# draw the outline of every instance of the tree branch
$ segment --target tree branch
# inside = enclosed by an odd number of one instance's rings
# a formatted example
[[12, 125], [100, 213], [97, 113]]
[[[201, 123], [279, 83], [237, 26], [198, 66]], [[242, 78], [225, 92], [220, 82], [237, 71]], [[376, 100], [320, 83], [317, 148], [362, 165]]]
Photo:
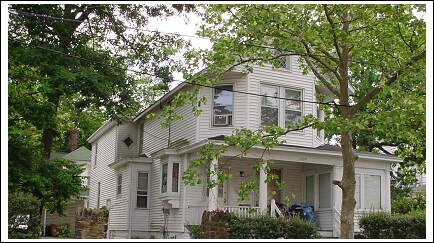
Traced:
[[[420, 54], [413, 56], [410, 61], [407, 62], [402, 68], [391, 75], [388, 79], [385, 84], [385, 86], [389, 86], [395, 82], [396, 82], [400, 74], [407, 68], [422, 59], [426, 58], [426, 50], [423, 50]], [[350, 108], [350, 116], [354, 116], [359, 109], [365, 105], [379, 93], [383, 88], [384, 87], [378, 86], [373, 89], [360, 100], [357, 104]]]
[[325, 13], [327, 20], [332, 28], [333, 32], [332, 31], [333, 37], [333, 42], [336, 49], [336, 51], [340, 59], [342, 59], [341, 51], [340, 50], [339, 46], [337, 42], [337, 38], [336, 34], [334, 30], [335, 25], [332, 19], [331, 18], [327, 3], [323, 5]]
[[334, 86], [327, 80], [326, 80], [324, 76], [320, 74], [316, 67], [315, 67], [309, 59], [309, 58], [305, 56], [304, 59], [312, 71], [315, 75], [321, 82], [324, 86], [325, 86], [334, 94], [335, 94], [338, 98], [340, 93], [338, 89]]
[[[307, 52], [309, 57], [318, 62], [328, 70], [333, 73], [340, 83], [342, 80], [339, 74], [336, 69], [326, 62], [312, 53], [312, 51], [309, 46], [305, 41], [301, 40], [301, 41]], [[336, 59], [329, 56], [327, 57], [331, 59], [334, 60], [332, 59]]]

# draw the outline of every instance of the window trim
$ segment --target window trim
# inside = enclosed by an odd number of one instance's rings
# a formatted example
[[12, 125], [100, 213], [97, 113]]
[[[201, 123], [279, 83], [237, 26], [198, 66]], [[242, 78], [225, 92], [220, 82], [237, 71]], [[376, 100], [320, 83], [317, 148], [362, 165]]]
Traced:
[[[150, 208], [149, 203], [150, 182], [150, 172], [146, 171], [137, 171], [136, 175], [137, 177], [136, 189], [135, 194], [136, 192], [136, 197], [135, 208], [138, 209], [142, 210], [144, 209], [148, 209]], [[146, 195], [140, 195], [140, 197], [146, 197], [146, 207], [139, 207], [138, 204], [138, 199], [139, 195], [138, 192], [141, 191], [145, 191], [143, 190], [139, 190], [139, 174], [147, 174], [147, 182]]]
[[211, 122], [210, 127], [213, 128], [220, 128], [233, 127], [235, 119], [234, 120], [235, 112], [235, 93], [231, 91], [232, 95], [232, 114], [227, 116], [231, 116], [231, 124], [229, 124], [229, 120], [227, 125], [215, 125], [214, 118], [215, 117], [214, 110], [214, 102], [215, 92], [216, 88], [224, 86], [232, 86], [232, 91], [234, 91], [235, 86], [234, 83], [221, 83], [217, 85], [215, 85], [213, 86], [211, 94], [211, 118]]
[[[301, 92], [301, 100], [304, 100], [305, 94], [305, 89], [303, 88], [288, 86], [283, 86], [266, 82], [260, 82], [259, 85], [259, 91], [261, 96], [262, 94], [262, 88], [263, 86], [277, 88], [278, 92], [278, 97], [281, 99], [277, 99], [278, 117], [278, 122], [277, 126], [285, 128], [286, 127], [285, 122], [285, 105], [286, 99], [285, 101], [286, 93], [285, 95], [286, 90], [291, 90]], [[258, 122], [259, 126], [263, 126], [262, 123], [262, 97], [260, 97], [260, 101]], [[301, 117], [305, 116], [305, 112], [306, 108], [304, 102], [300, 102], [301, 104]], [[293, 133], [304, 133], [306, 129], [302, 129], [304, 130], [290, 132]], [[268, 107], [270, 106], [266, 106], [264, 107]]]
[[[174, 194], [178, 194], [180, 193], [181, 175], [182, 171], [181, 168], [182, 164], [181, 161], [165, 161], [161, 163], [161, 179], [160, 190], [160, 194], [165, 195]], [[177, 191], [173, 191], [173, 168], [174, 164], [178, 164], [178, 176], [177, 187]], [[163, 175], [164, 171], [163, 169], [165, 165], [167, 165], [166, 186], [166, 191], [163, 192]]]

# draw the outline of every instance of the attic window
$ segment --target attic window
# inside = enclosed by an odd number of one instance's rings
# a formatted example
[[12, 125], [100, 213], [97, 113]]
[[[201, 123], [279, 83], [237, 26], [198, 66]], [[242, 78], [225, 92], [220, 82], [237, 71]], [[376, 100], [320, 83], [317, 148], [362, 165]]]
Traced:
[[123, 141], [127, 146], [128, 148], [133, 142], [130, 137], [128, 137]]

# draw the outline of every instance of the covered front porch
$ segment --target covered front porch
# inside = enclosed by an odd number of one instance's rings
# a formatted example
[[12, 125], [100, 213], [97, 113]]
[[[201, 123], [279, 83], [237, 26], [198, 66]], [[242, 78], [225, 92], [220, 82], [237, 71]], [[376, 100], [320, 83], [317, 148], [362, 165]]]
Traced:
[[[268, 214], [285, 217], [284, 209], [296, 204], [306, 203], [312, 207], [321, 230], [330, 232], [330, 237], [340, 216], [334, 206], [334, 189], [331, 183], [332, 179], [337, 179], [337, 173], [334, 173], [334, 166], [329, 164], [307, 163], [308, 157], [303, 157], [299, 160], [288, 158], [288, 160], [273, 160], [273, 162], [262, 164], [264, 169], [267, 165], [271, 169], [266, 173], [263, 169], [258, 172], [251, 167], [259, 163], [259, 159], [252, 156], [249, 158], [238, 158], [234, 159], [230, 154], [217, 161], [216, 159], [211, 165], [211, 169], [216, 166], [220, 165], [223, 170], [231, 176], [231, 179], [213, 188], [209, 189], [203, 186], [202, 191], [202, 199], [200, 202], [188, 205], [188, 220], [189, 224], [200, 224], [203, 211], [211, 211], [217, 209], [232, 212], [241, 217], [256, 217], [260, 215]], [[241, 201], [239, 199], [238, 193], [241, 184], [253, 178], [258, 178], [258, 187], [256, 191], [250, 191], [249, 198]], [[267, 183], [266, 181], [267, 173], [271, 173], [276, 175], [278, 179]], [[283, 189], [279, 190], [276, 181], [284, 183]], [[216, 180], [215, 176], [211, 175], [209, 180]]]

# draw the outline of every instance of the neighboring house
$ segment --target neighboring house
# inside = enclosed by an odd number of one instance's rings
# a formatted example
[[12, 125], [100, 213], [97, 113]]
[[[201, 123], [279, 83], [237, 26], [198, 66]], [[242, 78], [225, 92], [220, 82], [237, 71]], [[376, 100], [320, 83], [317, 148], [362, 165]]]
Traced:
[[[56, 224], [57, 225], [69, 223], [71, 228], [70, 229], [72, 233], [75, 233], [75, 220], [76, 212], [77, 208], [82, 207], [88, 207], [88, 203], [89, 191], [85, 191], [81, 193], [80, 198], [71, 199], [70, 203], [66, 206], [67, 217], [60, 217], [57, 213], [51, 214], [45, 211], [44, 215], [42, 215], [42, 221], [44, 225], [48, 227], [52, 224]], [[79, 165], [83, 166], [86, 169], [81, 173], [82, 181], [83, 185], [89, 186], [91, 157], [91, 151], [83, 146], [69, 153], [63, 152], [55, 152], [49, 157], [52, 159], [56, 159], [61, 158], [73, 161]]]
[[[89, 204], [90, 208], [108, 207], [110, 211], [108, 238], [163, 237], [163, 232], [167, 237], [188, 238], [185, 224], [200, 224], [201, 212], [219, 208], [242, 214], [248, 208], [265, 213], [272, 199], [281, 204], [285, 195], [295, 194], [295, 202], [305, 202], [313, 206], [322, 231], [336, 237], [340, 231], [341, 190], [332, 184], [331, 180], [341, 180], [343, 169], [340, 147], [324, 144], [324, 132], [309, 128], [287, 134], [284, 138], [287, 144], [273, 148], [265, 157], [275, 161], [268, 164], [287, 186], [273, 196], [269, 192], [277, 189], [274, 183], [264, 183], [265, 172], [257, 173], [250, 168], [262, 154], [262, 148], [252, 148], [244, 158], [234, 158], [241, 150], [230, 147], [220, 161], [213, 161], [212, 166], [224, 161], [224, 169], [232, 175], [232, 179], [217, 187], [209, 190], [202, 185], [185, 186], [181, 178], [183, 172], [190, 161], [198, 157], [197, 151], [209, 141], [215, 141], [216, 145], [220, 144], [225, 135], [230, 135], [235, 128], [257, 129], [264, 124], [275, 124], [283, 127], [287, 124], [295, 122], [301, 116], [312, 114], [321, 118], [322, 114], [315, 103], [311, 103], [271, 98], [258, 95], [276, 96], [315, 102], [315, 93], [319, 92], [331, 97], [324, 87], [317, 85], [314, 75], [303, 75], [295, 58], [287, 57], [282, 68], [274, 69], [269, 65], [255, 68], [253, 73], [245, 74], [235, 71], [227, 73], [221, 83], [211, 88], [203, 88], [200, 94], [209, 100], [200, 116], [194, 116], [189, 106], [176, 109], [184, 118], [172, 123], [168, 129], [161, 128], [159, 119], [148, 120], [146, 115], [152, 112], [158, 114], [163, 106], [171, 101], [178, 92], [187, 92], [193, 88], [184, 82], [131, 120], [120, 125], [110, 121], [103, 124], [87, 141], [92, 144], [92, 163]], [[390, 164], [401, 161], [395, 156], [371, 153], [358, 153], [359, 158], [356, 162], [356, 211], [355, 226], [358, 231], [358, 217], [364, 210], [377, 209], [390, 210]], [[251, 193], [249, 200], [239, 202], [237, 192], [240, 183], [253, 175], [260, 177], [259, 194]], [[257, 95], [248, 95], [240, 92], [252, 93]]]

